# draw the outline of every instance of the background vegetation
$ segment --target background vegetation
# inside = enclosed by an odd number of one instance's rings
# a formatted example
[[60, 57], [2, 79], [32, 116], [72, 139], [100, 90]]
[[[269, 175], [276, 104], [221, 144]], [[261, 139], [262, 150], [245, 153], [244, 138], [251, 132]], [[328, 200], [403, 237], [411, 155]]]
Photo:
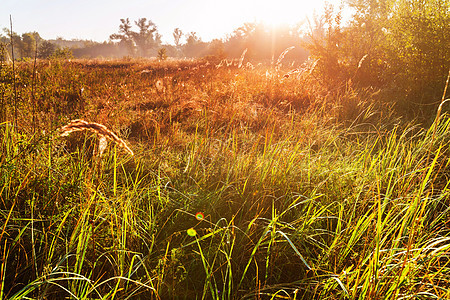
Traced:
[[[324, 16], [315, 18], [300, 42], [279, 49], [267, 60], [258, 26], [244, 25], [245, 34], [227, 42], [240, 43], [242, 51], [228, 59], [226, 43], [215, 42], [216, 53], [197, 60], [166, 60], [161, 57], [171, 52], [154, 48], [160, 60], [127, 57], [119, 60], [67, 59], [67, 52], [44, 59], [0, 63], [0, 298], [11, 299], [93, 299], [445, 299], [450, 297], [449, 247], [449, 120], [447, 112], [449, 60], [449, 1], [352, 1], [355, 12], [349, 25], [342, 26], [340, 12], [330, 7]], [[128, 143], [135, 156], [127, 153], [110, 141], [103, 155], [98, 155], [99, 135], [88, 132], [74, 132], [63, 138], [60, 128], [75, 118], [105, 124]], [[293, 60], [291, 46], [301, 46], [309, 48], [310, 58], [304, 61]], [[178, 51], [186, 51], [178, 40]]]

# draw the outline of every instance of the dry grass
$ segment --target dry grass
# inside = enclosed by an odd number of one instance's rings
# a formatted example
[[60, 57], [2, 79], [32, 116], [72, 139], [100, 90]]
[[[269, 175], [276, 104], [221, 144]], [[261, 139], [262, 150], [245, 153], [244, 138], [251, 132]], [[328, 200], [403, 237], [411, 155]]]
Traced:
[[286, 48], [279, 56], [276, 63], [276, 69], [277, 71], [280, 70], [281, 66], [281, 64], [284, 58], [287, 53], [295, 48], [295, 46], [291, 46], [291, 47]]
[[104, 125], [97, 123], [90, 123], [84, 120], [80, 119], [76, 119], [71, 121], [60, 129], [61, 133], [61, 136], [67, 136], [73, 132], [87, 130], [96, 133], [99, 137], [98, 155], [101, 156], [103, 152], [107, 146], [107, 139], [111, 140], [126, 151], [131, 155], [134, 155], [133, 151], [130, 149], [124, 140], [119, 138], [116, 134], [111, 131]]

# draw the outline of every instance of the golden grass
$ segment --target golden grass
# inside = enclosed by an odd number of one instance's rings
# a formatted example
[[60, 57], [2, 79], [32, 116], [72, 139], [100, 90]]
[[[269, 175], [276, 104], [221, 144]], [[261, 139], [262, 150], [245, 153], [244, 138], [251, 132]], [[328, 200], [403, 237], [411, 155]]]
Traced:
[[291, 46], [291, 47], [286, 48], [280, 55], [277, 60], [276, 65], [276, 70], [279, 70], [281, 67], [282, 60], [283, 60], [286, 54], [290, 51], [295, 48], [295, 46]]
[[67, 136], [73, 132], [87, 130], [94, 132], [99, 136], [99, 140], [98, 155], [101, 156], [107, 145], [107, 139], [114, 141], [117, 145], [126, 150], [129, 154], [134, 155], [133, 151], [129, 148], [125, 141], [119, 138], [116, 134], [111, 131], [104, 125], [97, 123], [90, 123], [84, 120], [80, 119], [76, 119], [71, 121], [66, 125], [61, 128], [61, 136]]
[[240, 59], [239, 60], [238, 68], [241, 68], [242, 67], [245, 56], [248, 50], [247, 48], [246, 48], [241, 55]]

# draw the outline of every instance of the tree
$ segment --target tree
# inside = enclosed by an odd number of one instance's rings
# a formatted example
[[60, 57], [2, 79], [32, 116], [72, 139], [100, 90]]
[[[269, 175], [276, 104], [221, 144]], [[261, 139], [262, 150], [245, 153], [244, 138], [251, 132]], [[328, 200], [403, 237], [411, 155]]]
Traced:
[[202, 41], [201, 38], [198, 37], [196, 32], [190, 32], [187, 36], [186, 40], [186, 44], [183, 46], [183, 50], [184, 54], [188, 57], [202, 57], [205, 53], [207, 49], [207, 44]]
[[219, 61], [225, 58], [226, 57], [225, 53], [225, 49], [223, 41], [218, 39], [213, 39], [215, 40], [212, 40], [208, 47], [208, 58], [212, 60], [216, 60]]
[[256, 23], [250, 23], [246, 22], [248, 23], [244, 23], [241, 27], [237, 28], [234, 32], [237, 37], [248, 38], [255, 32], [256, 28], [259, 25]]
[[[388, 60], [386, 51], [388, 46], [387, 27], [388, 29], [393, 5], [396, 0], [351, 0], [348, 5], [354, 9], [354, 14], [349, 26], [344, 30], [342, 47], [346, 57], [346, 61], [351, 64], [354, 72], [358, 69], [357, 82], [363, 86], [371, 86], [380, 87], [384, 85], [387, 79], [381, 76], [387, 72], [387, 62]], [[364, 63], [359, 63], [364, 56]]]
[[132, 26], [130, 23], [129, 18], [125, 18], [127, 19], [120, 19], [121, 23], [119, 26], [119, 33], [114, 34], [110, 35], [110, 39], [113, 40], [120, 40], [120, 45], [125, 47], [129, 51], [131, 55], [134, 55], [136, 51], [136, 44], [133, 39], [132, 29], [131, 31]]
[[199, 37], [197, 37], [196, 32], [189, 32], [191, 33], [187, 34], [186, 40], [186, 44], [184, 45], [183, 50], [184, 54], [189, 57], [195, 57], [196, 55], [197, 49], [196, 51], [197, 44], [201, 41]]
[[314, 17], [314, 25], [310, 25], [306, 47], [310, 52], [312, 57], [317, 61], [316, 69], [320, 76], [322, 84], [330, 90], [334, 90], [348, 79], [349, 69], [348, 57], [345, 51], [345, 40], [341, 24], [341, 16], [340, 11], [336, 12], [331, 4], [326, 4], [323, 15]]
[[[11, 58], [17, 59], [22, 57], [22, 41], [21, 36], [16, 33], [17, 32], [12, 32], [7, 28], [3, 28], [4, 33], [5, 32], [8, 39], [9, 50], [8, 51], [10, 54]], [[14, 53], [12, 53], [12, 48], [14, 48]]]
[[73, 54], [71, 50], [67, 47], [63, 47], [65, 48], [57, 48], [51, 56], [51, 58], [58, 59], [69, 59], [73, 58]]
[[53, 55], [56, 49], [56, 46], [52, 43], [48, 41], [44, 41], [39, 47], [38, 52], [38, 57], [41, 58], [45, 59], [48, 58]]
[[346, 50], [347, 55], [352, 54], [354, 61], [365, 54], [369, 55], [364, 62], [364, 67], [359, 70], [358, 81], [364, 85], [377, 86], [389, 85], [392, 91], [399, 91], [412, 101], [416, 103], [427, 104], [434, 101], [441, 96], [441, 88], [444, 84], [449, 67], [450, 55], [450, 14], [450, 0], [352, 0], [348, 3], [355, 11], [351, 25], [346, 31], [345, 39], [347, 43]]
[[417, 103], [427, 104], [438, 100], [442, 95], [442, 88], [445, 84], [446, 76], [450, 67], [450, 1], [446, 0], [398, 0], [392, 10], [389, 26], [387, 32], [387, 41], [386, 50], [395, 79], [394, 83], [401, 89], [408, 91], [408, 98]]
[[22, 40], [21, 45], [22, 51], [22, 57], [33, 57], [35, 53], [36, 49], [36, 41], [35, 36], [31, 33], [26, 33], [22, 34]]
[[36, 46], [40, 44], [42, 40], [41, 36], [36, 32], [32, 32], [24, 33], [20, 35], [15, 32], [11, 34], [9, 28], [3, 28], [3, 32], [7, 35], [5, 36], [0, 35], [0, 43], [3, 44], [4, 49], [5, 53], [8, 53], [8, 57], [12, 57], [11, 49], [12, 51], [11, 43], [11, 39], [14, 46], [14, 58], [17, 59], [29, 57], [34, 57], [36, 50]]
[[2, 41], [2, 38], [0, 41], [0, 65], [1, 67], [1, 63], [5, 62], [10, 60], [8, 51], [7, 50], [7, 43]]
[[431, 104], [439, 102], [450, 65], [450, 14], [450, 0], [348, 0], [347, 4], [353, 9], [354, 13], [348, 25], [340, 27], [340, 16], [328, 8], [323, 16], [316, 20], [315, 26], [311, 28], [309, 44], [307, 46], [312, 56], [319, 60], [315, 69], [318, 76], [329, 89], [339, 91], [338, 87], [345, 87], [344, 83], [350, 79], [359, 87], [368, 87], [380, 89], [387, 99], [395, 100], [396, 108], [404, 114], [416, 117], [425, 116], [429, 112], [435, 112], [436, 106]]
[[183, 33], [179, 28], [175, 28], [173, 33], [174, 41], [176, 48], [179, 48], [181, 45], [181, 39], [183, 35]]
[[160, 34], [158, 34], [156, 25], [152, 21], [145, 18], [141, 18], [134, 22], [137, 27], [138, 27], [139, 31], [133, 31], [129, 18], [125, 19], [120, 19], [121, 23], [119, 26], [119, 33], [114, 34], [110, 35], [110, 40], [120, 40], [120, 43], [125, 46], [129, 49], [131, 55], [137, 54], [140, 56], [147, 56], [150, 54], [150, 50], [155, 48], [161, 44], [161, 38]]
[[132, 32], [132, 35], [140, 53], [140, 56], [147, 56], [150, 49], [157, 47], [161, 43], [160, 36], [157, 32], [157, 28], [155, 24], [151, 21], [145, 18], [141, 18], [134, 22], [140, 31], [138, 32]]

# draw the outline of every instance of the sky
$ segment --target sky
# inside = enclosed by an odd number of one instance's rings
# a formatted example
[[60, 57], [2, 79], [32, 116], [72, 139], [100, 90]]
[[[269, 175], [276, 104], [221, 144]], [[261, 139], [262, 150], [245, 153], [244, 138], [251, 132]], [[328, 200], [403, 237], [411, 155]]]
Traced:
[[[10, 27], [10, 14], [12, 18], [13, 30], [19, 34], [36, 31], [45, 39], [53, 39], [57, 38], [90, 40], [99, 42], [108, 41], [110, 35], [118, 32], [121, 18], [130, 18], [133, 24], [135, 20], [145, 17], [155, 23], [162, 38], [163, 43], [173, 43], [173, 30], [178, 27], [185, 33], [194, 32], [204, 41], [209, 41], [215, 38], [224, 38], [246, 22], [265, 22], [271, 25], [298, 23], [307, 16], [312, 16], [315, 10], [318, 14], [322, 10], [325, 0], [231, 0], [224, 1], [208, 0], [81, 0], [74, 1], [63, 0], [0, 0], [0, 28]], [[327, 2], [339, 7], [341, 0], [328, 0]]]

